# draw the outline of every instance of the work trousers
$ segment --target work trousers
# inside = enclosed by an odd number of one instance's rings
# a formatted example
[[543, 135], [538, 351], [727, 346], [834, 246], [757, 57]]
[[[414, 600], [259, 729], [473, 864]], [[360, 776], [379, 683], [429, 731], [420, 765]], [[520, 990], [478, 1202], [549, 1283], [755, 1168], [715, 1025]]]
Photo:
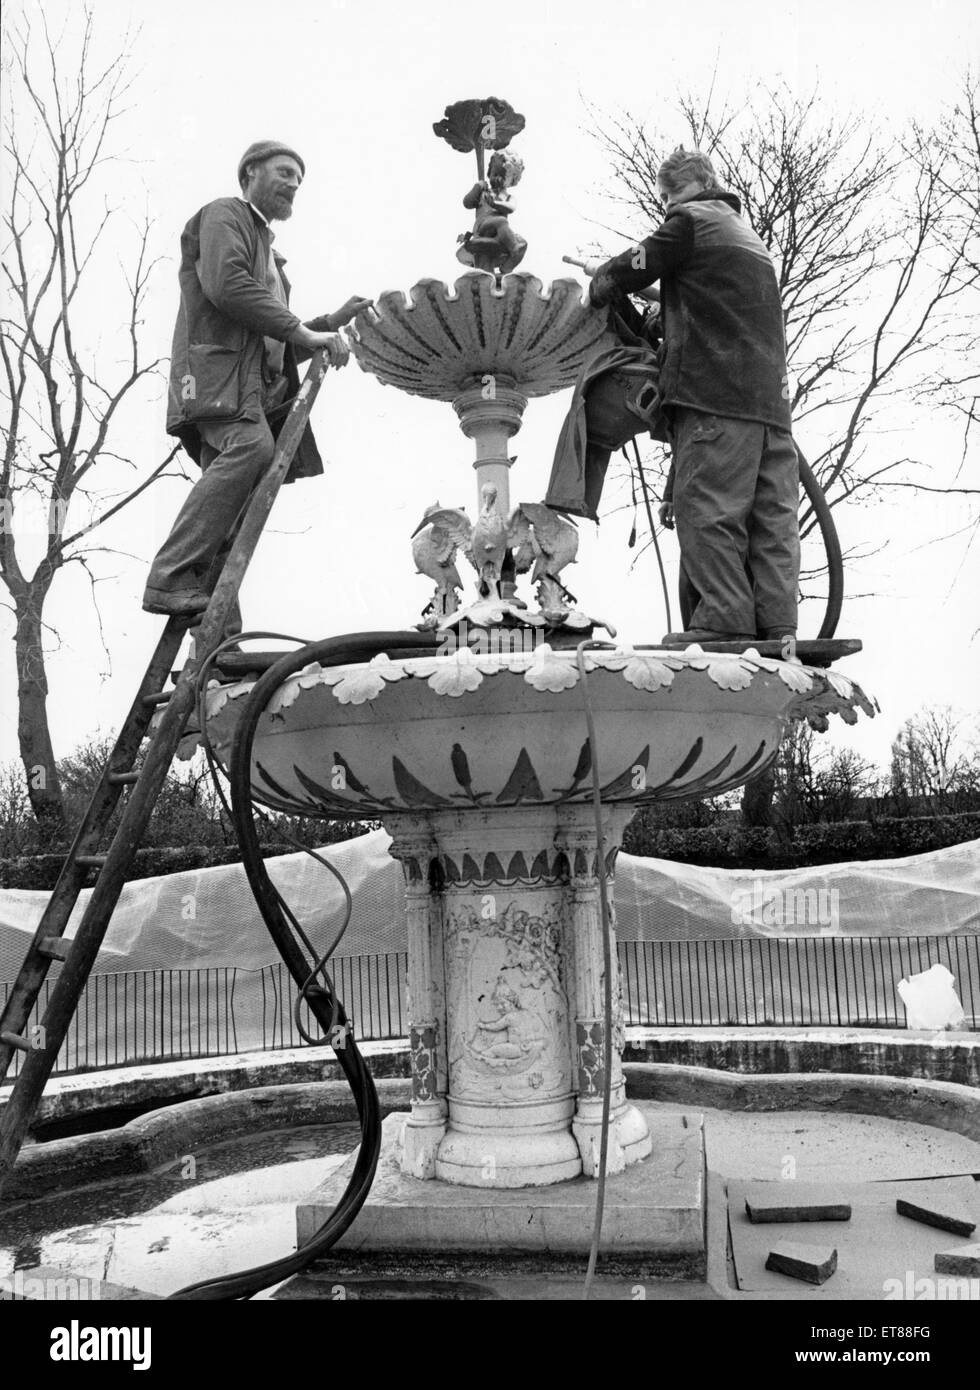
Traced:
[[[239, 520], [252, 491], [270, 465], [274, 452], [274, 438], [264, 413], [284, 395], [285, 379], [264, 394], [261, 409], [257, 409], [258, 398], [245, 402], [245, 412], [259, 418], [198, 423], [202, 444], [200, 460], [202, 475], [185, 500], [168, 537], [152, 562], [146, 587], [166, 592], [193, 590], [211, 591], [237, 532]], [[241, 632], [240, 610], [236, 601], [230, 613], [225, 633]]]
[[688, 609], [686, 626], [722, 633], [767, 636], [796, 633], [800, 552], [798, 517], [799, 497], [799, 461], [790, 433], [759, 422], [721, 417], [680, 407], [673, 412], [672, 438], [675, 460], [673, 500], [682, 567], [682, 607]]

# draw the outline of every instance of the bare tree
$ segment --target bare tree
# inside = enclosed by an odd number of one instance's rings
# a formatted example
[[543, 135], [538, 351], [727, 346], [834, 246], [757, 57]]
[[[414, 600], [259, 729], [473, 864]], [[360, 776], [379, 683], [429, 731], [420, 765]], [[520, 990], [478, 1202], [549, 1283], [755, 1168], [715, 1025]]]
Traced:
[[[773, 823], [776, 829], [788, 831], [793, 826], [821, 821], [842, 821], [860, 815], [870, 799], [878, 795], [883, 780], [880, 769], [854, 750], [823, 744], [807, 724], [795, 723], [784, 739], [771, 778], [775, 802], [774, 813], [763, 816], [763, 823]], [[746, 787], [751, 808], [751, 781]]]
[[[948, 207], [942, 234], [953, 260], [962, 245], [958, 273], [967, 287], [976, 285], [980, 270], [980, 242], [976, 233], [980, 222], [980, 76], [968, 70], [949, 108], [944, 112], [934, 133], [914, 124], [907, 146], [920, 168], [933, 168]], [[919, 387], [916, 398], [931, 407], [945, 408], [957, 416], [962, 427], [962, 450], [955, 481], [961, 476], [973, 434], [978, 424], [980, 399], [980, 328], [974, 315], [949, 335], [944, 356]]]
[[[147, 360], [140, 346], [141, 314], [154, 262], [149, 252], [149, 222], [134, 228], [126, 263], [106, 270], [106, 250], [120, 217], [107, 192], [114, 159], [109, 140], [130, 88], [131, 37], [125, 34], [112, 45], [115, 55], [104, 68], [95, 61], [92, 13], [83, 11], [79, 42], [68, 46], [64, 32], [53, 38], [42, 16], [37, 31], [22, 19], [8, 36], [4, 151], [9, 175], [3, 209], [4, 242], [2, 268], [6, 303], [0, 336], [3, 362], [0, 485], [0, 573], [15, 620], [19, 750], [34, 815], [55, 834], [65, 828], [65, 813], [48, 721], [45, 638], [57, 637], [44, 621], [44, 607], [58, 570], [75, 563], [87, 573], [94, 594], [93, 554], [109, 549], [86, 541], [91, 532], [134, 500], [163, 473], [176, 450], [135, 483], [133, 461], [115, 450], [121, 406], [155, 372], [162, 358]], [[109, 363], [97, 340], [98, 306], [84, 305], [86, 292], [111, 305], [116, 297], [126, 305]], [[30, 511], [46, 513], [46, 528], [39, 539]], [[37, 557], [24, 558], [32, 544]]]
[[[868, 498], [885, 486], [910, 486], [980, 497], [980, 488], [958, 486], [958, 476], [924, 481], [900, 446], [881, 441], [908, 424], [907, 406], [916, 401], [961, 410], [974, 420], [975, 397], [964, 406], [963, 393], [976, 387], [975, 369], [963, 367], [963, 352], [977, 344], [980, 309], [977, 82], [967, 74], [962, 97], [930, 132], [913, 125], [905, 137], [884, 140], [866, 115], [840, 119], [825, 110], [816, 94], [798, 98], [785, 86], [755, 92], [738, 108], [709, 91], [705, 98], [682, 97], [677, 109], [680, 121], [669, 138], [626, 115], [599, 123], [598, 139], [610, 158], [617, 202], [629, 209], [632, 233], [646, 234], [664, 216], [655, 177], [663, 157], [676, 143], [688, 143], [711, 155], [724, 185], [738, 195], [749, 222], [773, 255], [783, 301], [796, 435], [833, 508], [850, 498]], [[800, 520], [804, 539], [815, 530], [815, 516], [807, 509]], [[815, 561], [801, 577], [804, 587], [821, 566]]]
[[975, 741], [971, 747], [966, 721], [948, 706], [924, 708], [905, 722], [891, 747], [891, 794], [897, 806], [907, 811], [915, 807], [940, 814], [971, 808], [980, 792], [980, 752]]

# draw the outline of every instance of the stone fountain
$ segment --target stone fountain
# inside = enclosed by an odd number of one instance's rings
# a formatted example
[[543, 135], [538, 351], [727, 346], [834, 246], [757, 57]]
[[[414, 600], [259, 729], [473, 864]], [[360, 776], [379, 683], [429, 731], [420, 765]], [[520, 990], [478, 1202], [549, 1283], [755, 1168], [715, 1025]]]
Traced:
[[[352, 349], [362, 369], [401, 391], [450, 403], [475, 448], [478, 520], [430, 507], [416, 534], [415, 563], [436, 579], [436, 593], [422, 621], [441, 635], [433, 655], [305, 669], [282, 686], [266, 711], [255, 740], [252, 782], [255, 798], [274, 808], [310, 816], [382, 819], [405, 875], [413, 1096], [410, 1116], [387, 1121], [384, 1164], [409, 1188], [545, 1188], [597, 1172], [605, 1068], [612, 1069], [608, 1172], [621, 1173], [652, 1155], [649, 1123], [626, 1099], [621, 1063], [624, 1033], [618, 1002], [608, 1036], [603, 1020], [603, 958], [593, 780], [600, 779], [605, 873], [611, 878], [623, 831], [636, 808], [656, 801], [708, 796], [737, 787], [772, 764], [789, 722], [801, 718], [822, 729], [834, 711], [850, 722], [874, 708], [857, 685], [833, 672], [746, 652], [678, 651], [611, 640], [584, 651], [584, 679], [575, 647], [598, 627], [565, 590], [557, 572], [575, 546], [557, 553], [556, 534], [572, 526], [537, 503], [512, 508], [510, 446], [529, 400], [568, 388], [606, 333], [605, 317], [589, 308], [579, 282], [504, 270], [514, 241], [495, 242], [491, 216], [478, 223], [461, 248], [476, 267], [449, 285], [423, 278], [408, 293], [386, 292], [352, 329]], [[481, 182], [483, 148], [502, 150], [524, 123], [505, 103], [489, 100], [452, 106], [436, 130], [458, 148], [476, 150]], [[218, 750], [229, 746], [246, 682], [211, 692], [209, 730]], [[461, 606], [456, 555], [461, 547], [477, 568], [477, 594]], [[519, 596], [519, 575], [533, 564], [538, 608]], [[584, 695], [595, 713], [595, 747], [588, 736]]]

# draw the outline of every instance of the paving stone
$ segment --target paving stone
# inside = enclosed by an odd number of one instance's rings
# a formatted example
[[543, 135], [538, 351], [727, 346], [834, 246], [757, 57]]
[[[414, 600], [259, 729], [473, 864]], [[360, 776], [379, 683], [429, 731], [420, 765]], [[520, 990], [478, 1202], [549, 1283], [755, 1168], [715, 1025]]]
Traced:
[[796, 1194], [783, 1197], [776, 1194], [762, 1198], [746, 1198], [745, 1205], [749, 1220], [754, 1224], [829, 1221], [848, 1221], [851, 1217], [851, 1207], [847, 1203], [828, 1201], [801, 1201]]
[[974, 1278], [980, 1278], [980, 1242], [971, 1245], [958, 1247], [949, 1250], [936, 1253], [934, 1266], [937, 1273]]
[[765, 1268], [811, 1284], [821, 1285], [831, 1277], [837, 1268], [837, 1250], [833, 1247], [784, 1242], [770, 1249]]
[[927, 1204], [899, 1198], [896, 1203], [896, 1209], [899, 1214], [933, 1227], [961, 1236], [970, 1236], [976, 1229], [976, 1223], [968, 1213], [947, 1203]]

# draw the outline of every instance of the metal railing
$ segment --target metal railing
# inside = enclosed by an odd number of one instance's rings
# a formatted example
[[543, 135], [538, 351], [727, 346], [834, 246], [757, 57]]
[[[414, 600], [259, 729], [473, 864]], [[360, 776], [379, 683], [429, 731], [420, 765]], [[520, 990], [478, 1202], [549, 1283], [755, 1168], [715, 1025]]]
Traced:
[[980, 1028], [980, 935], [958, 935], [942, 937], [763, 937], [618, 943], [626, 1026], [754, 1026], [905, 1027], [907, 1014], [897, 990], [898, 981], [942, 963], [952, 972], [969, 1029]]
[[[906, 1015], [896, 987], [899, 980], [941, 962], [952, 972], [970, 1029], [980, 1029], [980, 935], [941, 937], [815, 937], [619, 942], [618, 949], [626, 1026], [752, 1026], [905, 1027]], [[303, 1045], [292, 1013], [297, 988], [282, 963], [254, 971], [229, 967], [92, 974], [54, 1069], [61, 1074], [146, 1062], [224, 1056], [249, 1051], [282, 1049]], [[331, 961], [334, 982], [359, 1040], [403, 1039], [408, 1033], [407, 952], [340, 957]], [[54, 968], [42, 991], [30, 1024], [36, 1027], [58, 974]], [[304, 1009], [303, 1026], [317, 1035], [315, 1020]], [[0, 981], [0, 1007], [11, 986]]]

